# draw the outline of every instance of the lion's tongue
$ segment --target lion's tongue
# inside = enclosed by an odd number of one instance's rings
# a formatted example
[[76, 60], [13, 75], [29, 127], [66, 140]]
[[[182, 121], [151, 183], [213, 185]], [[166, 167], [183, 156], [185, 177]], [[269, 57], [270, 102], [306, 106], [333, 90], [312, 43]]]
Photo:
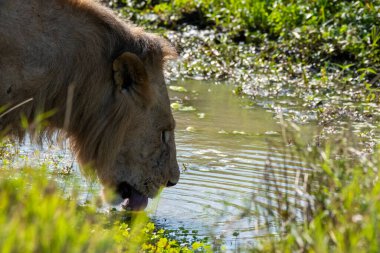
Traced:
[[132, 189], [131, 192], [130, 197], [124, 200], [124, 201], [122, 204], [123, 208], [127, 209], [131, 209], [133, 211], [137, 211], [144, 210], [146, 207], [148, 203], [148, 198], [144, 196], [138, 192], [134, 189]]

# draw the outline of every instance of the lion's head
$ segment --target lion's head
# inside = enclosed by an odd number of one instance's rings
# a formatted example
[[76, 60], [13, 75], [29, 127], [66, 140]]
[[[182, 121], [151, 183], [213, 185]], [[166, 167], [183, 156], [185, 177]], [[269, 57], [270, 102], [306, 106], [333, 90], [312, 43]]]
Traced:
[[174, 133], [175, 123], [171, 112], [169, 100], [161, 69], [146, 69], [142, 61], [136, 55], [126, 52], [117, 58], [113, 64], [114, 75], [118, 99], [128, 101], [128, 106], [133, 107], [133, 111], [130, 115], [130, 120], [119, 152], [111, 169], [107, 171], [101, 170], [97, 173], [104, 184], [116, 189], [119, 202], [128, 198], [128, 206], [132, 209], [138, 209], [146, 206], [148, 197], [154, 198], [162, 187], [175, 185], [179, 178], [179, 170], [176, 158], [176, 151], [174, 139]]
[[[107, 200], [108, 192], [117, 192], [108, 201], [114, 204], [123, 202], [124, 206], [136, 211], [145, 208], [149, 198], [155, 197], [163, 187], [175, 185], [179, 179], [179, 167], [177, 163], [174, 135], [175, 122], [172, 115], [169, 98], [164, 79], [162, 66], [166, 57], [175, 55], [175, 51], [163, 39], [150, 34], [143, 34], [144, 40], [138, 42], [146, 49], [145, 53], [135, 49], [123, 50], [112, 62], [112, 74], [109, 81], [109, 88], [105, 93], [100, 118], [94, 120], [90, 133], [81, 133], [74, 135], [74, 148], [77, 152], [79, 160], [82, 164], [90, 164], [95, 170], [98, 177], [105, 188]], [[87, 122], [91, 126], [92, 122]]]

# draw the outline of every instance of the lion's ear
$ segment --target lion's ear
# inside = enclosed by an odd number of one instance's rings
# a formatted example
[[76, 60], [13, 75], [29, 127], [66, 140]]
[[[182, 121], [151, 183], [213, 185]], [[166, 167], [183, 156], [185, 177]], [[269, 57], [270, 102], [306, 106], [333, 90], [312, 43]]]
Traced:
[[113, 65], [114, 82], [117, 87], [122, 90], [125, 90], [129, 92], [136, 92], [145, 99], [149, 96], [149, 78], [143, 63], [137, 55], [128, 52], [124, 52], [118, 57], [114, 60]]

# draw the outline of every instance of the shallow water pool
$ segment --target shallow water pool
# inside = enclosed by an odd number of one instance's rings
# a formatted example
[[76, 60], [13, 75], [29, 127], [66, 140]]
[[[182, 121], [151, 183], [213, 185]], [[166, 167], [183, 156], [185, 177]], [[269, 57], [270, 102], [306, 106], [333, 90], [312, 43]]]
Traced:
[[[304, 168], [303, 164], [282, 145], [281, 128], [273, 113], [254, 105], [250, 100], [241, 98], [233, 94], [231, 85], [215, 84], [196, 81], [189, 81], [171, 85], [184, 88], [171, 87], [175, 91], [170, 92], [171, 99], [175, 106], [174, 115], [177, 123], [176, 138], [178, 160], [184, 170], [178, 185], [172, 188], [165, 189], [153, 214], [154, 219], [165, 227], [173, 228], [184, 227], [188, 230], [198, 230], [203, 235], [214, 234], [221, 235], [229, 243], [235, 243], [237, 238], [241, 243], [250, 242], [253, 238], [267, 235], [276, 230], [275, 220], [267, 218], [267, 208], [276, 210], [277, 200], [285, 197], [294, 202], [294, 208], [302, 208], [302, 200], [297, 194], [294, 187], [295, 183], [307, 174], [308, 169]], [[305, 133], [311, 130], [304, 127]]]
[[[308, 174], [308, 169], [282, 144], [281, 127], [273, 112], [254, 105], [254, 101], [242, 98], [233, 94], [233, 86], [197, 81], [183, 81], [170, 84], [170, 96], [177, 125], [176, 132], [177, 156], [182, 170], [181, 179], [175, 187], [165, 189], [158, 200], [151, 201], [147, 209], [155, 222], [166, 229], [178, 231], [184, 230], [195, 231], [201, 236], [215, 235], [230, 247], [253, 243], [255, 238], [279, 232], [276, 217], [279, 205], [278, 200], [288, 198], [292, 204], [293, 208], [301, 210], [303, 206], [303, 200], [298, 193], [302, 179]], [[33, 155], [34, 159], [47, 162], [49, 166], [61, 168], [65, 166], [69, 168], [74, 164], [74, 173], [68, 176], [59, 175], [61, 185], [69, 190], [72, 184], [83, 186], [82, 193], [83, 203], [89, 200], [101, 190], [99, 184], [86, 181], [81, 175], [69, 150], [46, 145], [42, 150], [27, 143], [19, 149], [24, 158]], [[304, 127], [300, 130], [305, 133], [305, 138], [309, 138], [310, 128]]]

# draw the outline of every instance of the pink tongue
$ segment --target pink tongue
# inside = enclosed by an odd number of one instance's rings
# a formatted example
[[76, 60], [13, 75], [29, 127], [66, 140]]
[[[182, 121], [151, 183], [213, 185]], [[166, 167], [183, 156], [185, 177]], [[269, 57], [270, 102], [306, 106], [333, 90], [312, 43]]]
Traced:
[[144, 210], [146, 207], [148, 203], [148, 198], [142, 195], [138, 192], [135, 190], [133, 188], [131, 194], [129, 198], [125, 199], [122, 205], [124, 209], [130, 209], [133, 211], [137, 211]]

